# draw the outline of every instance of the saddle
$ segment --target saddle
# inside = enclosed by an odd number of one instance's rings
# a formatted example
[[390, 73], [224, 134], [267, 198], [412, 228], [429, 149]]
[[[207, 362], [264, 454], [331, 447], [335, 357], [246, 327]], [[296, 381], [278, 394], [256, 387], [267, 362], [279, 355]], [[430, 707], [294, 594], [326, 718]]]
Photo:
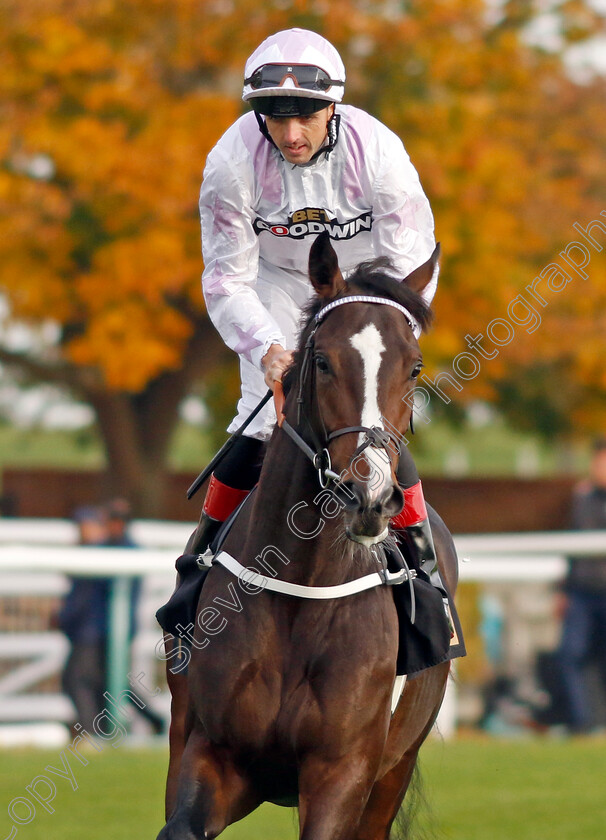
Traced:
[[452, 597], [447, 591], [432, 584], [429, 577], [418, 565], [406, 544], [400, 545], [393, 535], [381, 544], [389, 568], [393, 570], [405, 564], [417, 573], [408, 586], [404, 584], [391, 587], [397, 612], [399, 641], [395, 674], [411, 676], [430, 667], [466, 655], [460, 621]]

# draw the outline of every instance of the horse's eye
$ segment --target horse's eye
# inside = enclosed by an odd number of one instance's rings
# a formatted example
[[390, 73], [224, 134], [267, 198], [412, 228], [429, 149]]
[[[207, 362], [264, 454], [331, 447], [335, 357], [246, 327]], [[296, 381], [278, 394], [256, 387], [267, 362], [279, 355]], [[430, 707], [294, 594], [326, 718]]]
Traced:
[[423, 363], [422, 362], [418, 362], [414, 367], [411, 374], [411, 378], [415, 379], [419, 376], [421, 371], [423, 367]]
[[315, 364], [317, 369], [320, 373], [327, 374], [330, 372], [330, 366], [326, 358], [318, 354], [315, 358]]

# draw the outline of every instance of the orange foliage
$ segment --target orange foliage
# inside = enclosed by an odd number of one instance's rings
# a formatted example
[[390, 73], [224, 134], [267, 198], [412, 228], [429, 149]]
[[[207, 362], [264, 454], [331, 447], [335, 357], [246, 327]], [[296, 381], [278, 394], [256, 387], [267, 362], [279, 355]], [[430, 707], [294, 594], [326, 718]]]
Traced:
[[[468, 348], [463, 337], [483, 331], [493, 318], [507, 317], [507, 306], [575, 235], [572, 222], [586, 223], [606, 208], [603, 186], [604, 82], [576, 84], [565, 74], [561, 57], [524, 43], [524, 27], [541, 7], [540, 2], [506, 2], [498, 7], [476, 0], [414, 0], [405, 4], [360, 0], [219, 3], [209, 0], [54, 0], [5, 0], [0, 42], [3, 64], [0, 87], [0, 278], [15, 317], [34, 321], [53, 319], [64, 327], [63, 360], [98, 371], [108, 389], [138, 392], [166, 371], [177, 370], [192, 330], [191, 316], [175, 300], [202, 315], [197, 194], [206, 153], [240, 111], [239, 93], [244, 59], [263, 37], [279, 28], [300, 24], [324, 33], [341, 50], [349, 73], [346, 100], [374, 112], [403, 138], [431, 200], [444, 255], [441, 284], [436, 300], [437, 326], [423, 346], [432, 369], [447, 368], [455, 355]], [[604, 396], [606, 383], [602, 367], [605, 295], [594, 260], [591, 281], [577, 281], [552, 298], [535, 333], [518, 329], [515, 338], [459, 396], [498, 398], [500, 386], [522, 378], [529, 359], [557, 367], [564, 359], [568, 375]], [[575, 43], [603, 29], [604, 20], [587, 4], [577, 0], [560, 5], [563, 38]], [[573, 422], [590, 426], [605, 421], [599, 399], [572, 405]], [[54, 169], [50, 177], [32, 177], [32, 160], [42, 154]]]
[[[193, 312], [204, 312], [199, 283], [201, 268], [197, 198], [205, 157], [221, 132], [237, 117], [238, 104], [198, 78], [190, 66], [200, 60], [191, 49], [190, 62], [184, 67], [181, 40], [191, 38], [192, 22], [185, 14], [171, 44], [172, 4], [64, 2], [23, 4], [6, 2], [1, 53], [10, 57], [0, 82], [0, 155], [5, 163], [0, 175], [0, 277], [14, 317], [31, 321], [52, 319], [64, 326], [63, 360], [98, 370], [109, 389], [139, 391], [166, 370], [177, 369], [194, 325], [171, 301], [188, 302]], [[36, 176], [35, 165], [41, 161], [52, 168], [51, 175]], [[202, 41], [199, 10], [198, 19], [196, 42]]]

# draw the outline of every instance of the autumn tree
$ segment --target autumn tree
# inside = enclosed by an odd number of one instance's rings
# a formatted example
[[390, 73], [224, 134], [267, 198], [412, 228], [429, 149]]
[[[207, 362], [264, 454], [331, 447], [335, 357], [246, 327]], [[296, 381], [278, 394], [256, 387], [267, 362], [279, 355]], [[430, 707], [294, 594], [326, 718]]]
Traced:
[[[606, 123], [600, 117], [606, 86], [604, 77], [587, 75], [581, 82], [566, 69], [567, 50], [604, 31], [606, 19], [585, 2], [564, 2], [554, 7], [551, 25], [558, 35], [547, 43], [531, 35], [546, 29], [535, 24], [545, 4], [518, 1], [501, 4], [450, 2], [406, 2], [406, 13], [376, 22], [372, 43], [364, 42], [365, 59], [354, 63], [360, 103], [382, 117], [405, 141], [432, 204], [443, 255], [440, 285], [435, 301], [436, 327], [422, 343], [430, 382], [443, 372], [452, 374], [457, 386], [445, 382], [440, 394], [428, 387], [433, 407], [451, 416], [453, 405], [481, 398], [496, 404], [517, 428], [537, 429], [548, 437], [602, 430], [606, 419], [606, 378], [602, 362], [606, 321], [605, 261], [593, 248], [586, 279], [575, 273], [559, 255], [568, 244], [581, 238], [573, 223], [585, 226], [606, 208], [606, 191], [601, 173], [606, 137]], [[507, 309], [521, 294], [536, 310], [540, 323], [536, 328], [531, 314], [525, 327], [513, 323], [515, 334], [506, 345], [496, 346], [485, 336], [493, 319], [511, 320]], [[558, 262], [572, 278], [560, 293], [550, 291], [544, 279], [535, 289], [543, 288], [543, 304], [526, 289], [548, 265]], [[465, 336], [485, 335], [483, 346], [490, 360], [475, 352], [479, 370], [474, 377], [470, 360], [461, 359], [465, 379], [452, 367], [460, 352], [471, 353]], [[523, 303], [514, 310], [523, 321]]]
[[15, 353], [3, 348], [0, 360], [19, 368], [30, 380], [60, 382], [87, 401], [95, 410], [115, 488], [132, 497], [140, 513], [160, 513], [163, 470], [180, 400], [215, 363], [223, 349], [204, 314], [199, 282], [201, 267], [197, 197], [205, 156], [219, 135], [238, 114], [237, 101], [222, 94], [217, 51], [204, 48], [199, 34], [204, 19], [173, 18], [173, 4], [158, 4], [152, 16], [146, 3], [67, 2], [5, 3], [2, 54], [9, 57], [2, 75], [0, 140], [4, 165], [0, 174], [2, 282], [14, 318], [35, 326], [49, 320], [60, 326], [59, 340], [41, 353]]
[[[41, 352], [37, 341], [27, 353], [0, 347], [0, 360], [34, 381], [62, 383], [94, 407], [115, 487], [132, 498], [140, 514], [161, 513], [162, 480], [179, 402], [196, 381], [204, 381], [224, 351], [205, 315], [199, 282], [201, 267], [196, 200], [205, 156], [218, 137], [241, 111], [240, 94], [244, 59], [269, 32], [295, 25], [315, 29], [336, 43], [348, 68], [347, 101], [369, 109], [401, 135], [418, 169], [434, 210], [444, 257], [435, 331], [424, 342], [425, 356], [436, 371], [466, 349], [465, 336], [483, 329], [573, 237], [572, 223], [596, 218], [603, 208], [603, 80], [576, 83], [567, 73], [562, 59], [568, 43], [584, 41], [602, 29], [604, 20], [588, 4], [573, 0], [557, 5], [560, 47], [551, 51], [532, 43], [529, 32], [542, 4], [523, 0], [496, 5], [470, 0], [287, 2], [184, 0], [29, 0], [2, 0], [0, 102], [0, 277], [12, 318], [38, 330], [52, 323], [58, 338]], [[601, 359], [605, 292], [593, 277], [550, 303], [539, 332], [519, 336], [454, 398], [486, 397], [514, 409], [541, 373], [558, 378], [558, 400], [567, 382], [583, 388], [568, 414], [588, 427], [602, 418], [606, 381]], [[563, 423], [565, 408], [555, 412]]]

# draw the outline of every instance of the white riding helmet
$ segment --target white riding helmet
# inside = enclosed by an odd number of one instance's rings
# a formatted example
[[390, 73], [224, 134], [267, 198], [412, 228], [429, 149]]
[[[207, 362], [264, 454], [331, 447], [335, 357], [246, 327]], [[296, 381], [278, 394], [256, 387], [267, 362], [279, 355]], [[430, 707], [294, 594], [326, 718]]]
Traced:
[[345, 68], [338, 52], [325, 38], [312, 31], [296, 28], [276, 33], [268, 37], [253, 53], [246, 62], [242, 99], [249, 102], [255, 111], [273, 116], [277, 106], [278, 113], [310, 113], [342, 100], [346, 75]]

